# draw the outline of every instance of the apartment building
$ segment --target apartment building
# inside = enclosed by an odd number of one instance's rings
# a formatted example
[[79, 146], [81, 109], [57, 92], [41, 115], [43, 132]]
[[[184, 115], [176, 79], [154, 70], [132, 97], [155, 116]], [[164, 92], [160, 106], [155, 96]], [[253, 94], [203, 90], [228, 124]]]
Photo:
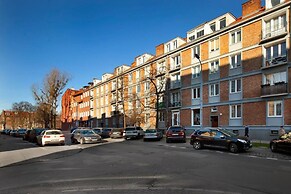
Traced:
[[73, 98], [76, 102], [72, 114], [76, 121], [82, 121], [94, 126], [103, 126], [120, 127], [133, 124], [148, 128], [155, 127], [157, 119], [158, 127], [165, 129], [172, 125], [183, 125], [189, 132], [201, 127], [225, 127], [241, 134], [245, 124], [249, 125], [251, 138], [262, 139], [270, 139], [277, 135], [277, 129], [283, 124], [287, 130], [291, 130], [291, 106], [290, 83], [291, 79], [290, 56], [290, 0], [266, 0], [263, 8], [260, 0], [250, 0], [242, 5], [242, 16], [238, 18], [234, 17], [231, 13], [227, 13], [208, 22], [202, 24], [188, 31], [185, 38], [178, 37], [157, 46], [155, 55], [145, 54], [136, 57], [131, 66], [123, 65], [116, 68], [113, 74], [104, 74], [101, 80], [93, 80], [82, 93], [88, 91], [89, 109], [82, 109], [86, 116], [76, 117], [81, 109], [79, 95], [75, 94]]

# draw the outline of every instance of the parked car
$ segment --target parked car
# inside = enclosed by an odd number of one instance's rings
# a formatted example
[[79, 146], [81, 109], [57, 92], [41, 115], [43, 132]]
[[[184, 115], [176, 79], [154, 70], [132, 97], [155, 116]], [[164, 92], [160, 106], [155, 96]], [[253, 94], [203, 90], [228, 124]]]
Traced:
[[50, 144], [65, 145], [65, 136], [61, 130], [55, 129], [51, 129], [49, 130], [43, 130], [40, 135], [37, 136], [37, 144], [43, 146]]
[[138, 139], [143, 137], [144, 136], [144, 132], [142, 128], [141, 127], [137, 127], [133, 126], [131, 127], [126, 127], [123, 134], [124, 138], [127, 139], [137, 138]]
[[163, 134], [161, 130], [155, 129], [147, 129], [144, 134], [144, 141], [149, 140], [161, 140], [163, 138]]
[[175, 141], [180, 141], [186, 143], [186, 134], [185, 129], [181, 126], [171, 126], [171, 128], [170, 126], [166, 132], [166, 143], [169, 143]]
[[110, 134], [110, 138], [122, 138], [123, 136], [124, 129], [120, 128], [115, 128], [111, 130]]
[[238, 135], [232, 132], [225, 129], [219, 128], [203, 128], [205, 129], [198, 130], [194, 132], [191, 136], [190, 144], [193, 145], [193, 148], [198, 150], [204, 147], [210, 147], [226, 149], [233, 153], [236, 153], [240, 151], [244, 151], [249, 150], [252, 146], [251, 142], [249, 141], [247, 137], [242, 136], [238, 136]]
[[15, 136], [18, 137], [23, 137], [25, 135], [26, 131], [26, 129], [17, 129]]
[[103, 128], [102, 130], [101, 137], [104, 138], [109, 138], [110, 137], [110, 133], [112, 130], [112, 128]]
[[33, 129], [27, 129], [23, 137], [23, 140], [29, 140], [29, 136], [32, 130]]
[[36, 128], [32, 129], [33, 130], [29, 133], [28, 140], [29, 141], [35, 143], [37, 142], [37, 136], [41, 134], [42, 131], [47, 130], [44, 128]]
[[102, 128], [93, 128], [92, 130], [97, 134], [101, 136], [102, 138]]
[[11, 136], [16, 137], [17, 130], [15, 129], [14, 129], [10, 131], [9, 134]]
[[272, 152], [276, 152], [280, 151], [288, 153], [291, 153], [291, 132], [289, 132], [289, 133], [282, 136], [278, 139], [275, 139], [271, 140], [270, 144], [270, 148]]
[[78, 129], [73, 132], [71, 136], [71, 140], [72, 144], [74, 143], [78, 143], [82, 144], [87, 143], [95, 143], [102, 142], [102, 139], [100, 135], [96, 134], [93, 130], [88, 128], [89, 129]]

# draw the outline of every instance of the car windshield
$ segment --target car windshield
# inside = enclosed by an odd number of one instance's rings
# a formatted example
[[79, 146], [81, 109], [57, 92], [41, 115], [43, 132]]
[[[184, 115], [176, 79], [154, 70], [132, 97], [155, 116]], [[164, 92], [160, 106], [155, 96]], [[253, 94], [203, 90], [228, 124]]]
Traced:
[[144, 132], [146, 133], [156, 133], [158, 131], [154, 129], [149, 129]]
[[126, 128], [125, 131], [131, 131], [135, 130], [135, 128]]
[[95, 135], [96, 133], [92, 130], [82, 130], [81, 133], [85, 135]]
[[221, 132], [230, 137], [234, 137], [238, 136], [238, 135], [228, 130], [224, 129], [220, 129]]
[[96, 132], [101, 132], [101, 129], [93, 129], [95, 133]]
[[169, 128], [169, 131], [178, 132], [182, 131], [180, 130], [185, 130], [181, 127], [173, 127]]
[[62, 134], [62, 132], [60, 131], [47, 131], [47, 133], [45, 134], [50, 135], [55, 135]]

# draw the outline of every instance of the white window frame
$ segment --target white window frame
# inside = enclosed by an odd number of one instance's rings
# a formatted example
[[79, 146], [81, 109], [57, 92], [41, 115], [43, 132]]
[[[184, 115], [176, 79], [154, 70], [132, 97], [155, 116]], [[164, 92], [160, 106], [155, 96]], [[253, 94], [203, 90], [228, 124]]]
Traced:
[[[268, 104], [268, 108], [267, 106], [268, 112], [268, 117], [282, 117], [283, 109], [283, 101], [269, 101]], [[273, 107], [273, 111], [274, 111], [273, 115], [269, 114], [272, 112], [270, 112], [270, 108], [271, 104]], [[276, 112], [278, 111], [277, 109], [277, 105], [281, 106], [280, 107], [280, 114]]]
[[[230, 93], [240, 93], [242, 89], [242, 83], [241, 79], [236, 79], [234, 80], [230, 80], [229, 82], [229, 86], [230, 88], [229, 89]], [[234, 91], [232, 90], [233, 88], [233, 84], [234, 86]]]
[[[275, 58], [278, 57], [286, 56], [287, 54], [287, 46], [286, 41], [284, 41], [282, 42], [270, 45], [265, 47], [265, 55], [266, 61], [270, 61]], [[277, 56], [274, 56], [274, 52], [277, 45], [278, 49], [278, 51]], [[268, 56], [268, 52], [267, 52], [270, 47], [270, 56]], [[285, 49], [283, 51], [283, 45], [285, 45]]]
[[[199, 109], [192, 109], [191, 112], [191, 125], [194, 126], [201, 126], [201, 110]], [[196, 111], [199, 110], [199, 119], [198, 117], [196, 118], [200, 120], [199, 121], [198, 120], [199, 124], [195, 124], [195, 120], [194, 122], [195, 116], [195, 111]]]
[[218, 37], [209, 41], [211, 42], [209, 43], [210, 45], [209, 50], [210, 48], [210, 52], [214, 52], [218, 50], [219, 50], [219, 38]]
[[219, 70], [219, 60], [216, 60], [209, 63], [209, 74], [213, 74], [218, 72]]
[[236, 104], [234, 105], [230, 105], [230, 119], [241, 119], [242, 117], [242, 105], [240, 104]]
[[[237, 44], [237, 43], [241, 43], [242, 41], [242, 34], [241, 29], [234, 31], [230, 33], [230, 45]], [[234, 36], [234, 40], [233, 38]]]
[[200, 45], [197, 45], [193, 47], [192, 50], [192, 57], [193, 59], [196, 58], [195, 55], [196, 53], [200, 58]]
[[234, 69], [240, 67], [241, 67], [242, 63], [242, 57], [241, 53], [237, 53], [237, 54], [232, 55], [229, 57], [230, 69]]
[[216, 84], [210, 84], [209, 87], [209, 95], [210, 97], [219, 96], [220, 94], [219, 83], [214, 83]]
[[172, 62], [171, 69], [173, 69], [180, 68], [181, 64], [181, 55], [179, 54], [172, 57]]
[[200, 99], [200, 95], [201, 95], [200, 91], [200, 87], [196, 87], [198, 88], [192, 88], [192, 99]]
[[196, 78], [200, 77], [201, 71], [201, 65], [199, 64], [200, 65], [196, 65], [192, 67], [192, 78]]

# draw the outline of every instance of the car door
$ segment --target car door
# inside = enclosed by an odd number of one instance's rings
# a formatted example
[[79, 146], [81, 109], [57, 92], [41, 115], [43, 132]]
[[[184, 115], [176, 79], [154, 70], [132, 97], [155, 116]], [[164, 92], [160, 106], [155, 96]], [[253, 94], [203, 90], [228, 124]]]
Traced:
[[212, 135], [214, 136], [214, 140], [213, 144], [215, 147], [226, 148], [227, 146], [227, 139], [226, 135], [219, 131], [212, 131]]
[[202, 130], [198, 132], [198, 136], [196, 137], [198, 141], [199, 140], [204, 146], [212, 146], [213, 138], [211, 135], [211, 131], [208, 129], [204, 129], [206, 130]]

